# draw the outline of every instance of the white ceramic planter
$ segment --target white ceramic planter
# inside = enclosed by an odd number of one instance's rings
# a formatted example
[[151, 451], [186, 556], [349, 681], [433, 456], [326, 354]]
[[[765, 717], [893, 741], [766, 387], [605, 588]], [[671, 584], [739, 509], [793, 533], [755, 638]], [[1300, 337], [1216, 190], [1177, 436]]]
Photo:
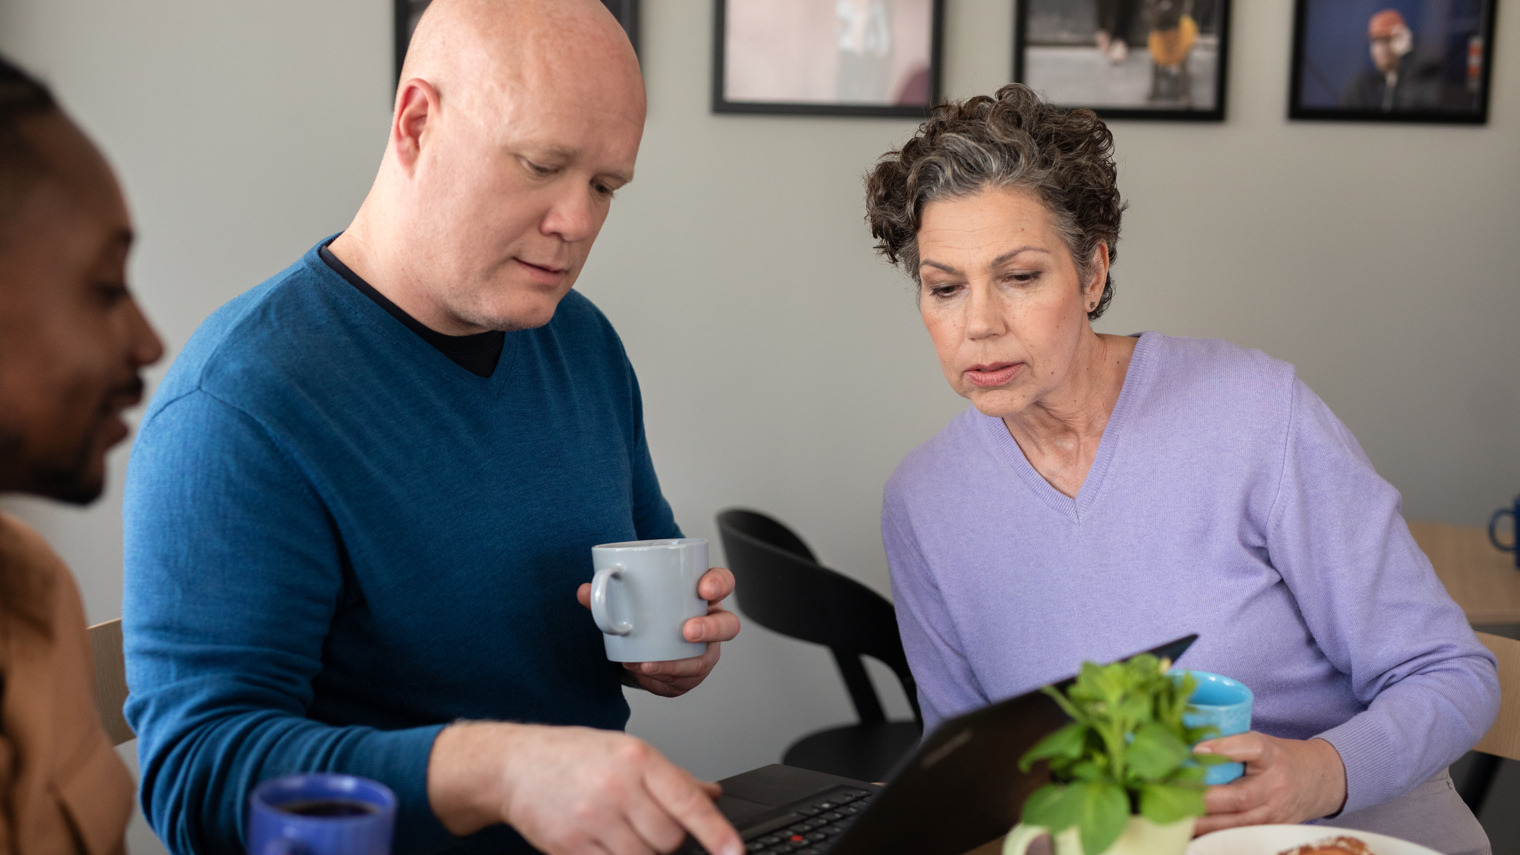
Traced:
[[[1117, 840], [1103, 852], [1091, 855], [1182, 855], [1191, 839], [1194, 821], [1191, 817], [1173, 823], [1159, 825], [1139, 815], [1133, 815]], [[1032, 841], [1049, 832], [1045, 827], [1020, 824], [1009, 833], [1004, 842], [1003, 855], [1025, 855]], [[1085, 855], [1077, 827], [1071, 827], [1052, 836], [1055, 855]]]

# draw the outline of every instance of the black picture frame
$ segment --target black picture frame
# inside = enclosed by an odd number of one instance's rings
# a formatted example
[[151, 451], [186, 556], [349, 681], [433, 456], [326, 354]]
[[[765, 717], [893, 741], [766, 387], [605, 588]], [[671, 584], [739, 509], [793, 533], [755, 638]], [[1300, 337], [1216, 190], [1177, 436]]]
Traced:
[[[838, 52], [832, 71], [836, 96], [832, 99], [746, 94], [735, 80], [743, 75], [729, 75], [729, 60], [756, 55], [735, 49], [734, 41], [742, 42], [745, 34], [732, 32], [735, 16], [730, 14], [731, 2], [761, 4], [773, 17], [782, 14], [775, 5], [779, 0], [714, 0], [713, 72], [711, 109], [713, 113], [862, 117], [926, 118], [940, 98], [943, 26], [943, 0], [865, 0], [865, 14], [872, 16], [878, 32], [885, 32], [889, 54], [865, 50], [857, 53], [876, 68], [852, 60], [851, 67], [867, 85], [855, 88], [855, 94], [867, 89], [885, 91], [885, 97], [838, 97], [839, 88], [846, 88], [843, 66], [847, 48], [836, 44], [846, 36], [838, 29], [828, 38]], [[899, 54], [896, 45], [900, 34], [915, 29], [907, 24], [898, 30], [896, 20], [922, 20], [908, 13], [927, 8], [927, 44], [915, 45]], [[799, 0], [827, 15], [843, 15], [844, 4]], [[814, 91], [821, 91], [827, 84], [822, 75], [812, 80]], [[821, 60], [815, 67], [829, 67], [823, 52], [813, 53]], [[780, 53], [762, 59], [782, 62]], [[796, 50], [799, 46], [788, 42], [787, 47]], [[772, 40], [771, 45], [785, 40]]]
[[[1492, 69], [1494, 23], [1497, 0], [1296, 0], [1288, 111], [1290, 119], [1408, 123], [1486, 124]], [[1379, 56], [1395, 71], [1390, 78], [1379, 65]]]
[[[418, 18], [432, 0], [394, 0], [393, 6], [394, 36], [394, 75], [398, 83], [407, 47]], [[601, 0], [622, 26], [637, 54], [640, 48], [639, 31], [639, 0]]]
[[[1054, 104], [1093, 109], [1101, 118], [1196, 121], [1224, 121], [1226, 108], [1231, 0], [1016, 0], [1012, 80], [1025, 83]], [[1163, 63], [1155, 60], [1179, 56], [1181, 62]]]

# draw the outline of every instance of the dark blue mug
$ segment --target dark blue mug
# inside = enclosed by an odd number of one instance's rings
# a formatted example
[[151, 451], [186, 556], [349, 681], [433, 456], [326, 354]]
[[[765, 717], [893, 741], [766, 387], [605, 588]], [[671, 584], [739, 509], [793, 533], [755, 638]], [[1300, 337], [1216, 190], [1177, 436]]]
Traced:
[[248, 855], [389, 855], [398, 801], [389, 787], [367, 778], [333, 773], [309, 773], [274, 778], [258, 784], [249, 800]]
[[[1512, 507], [1502, 508], [1494, 513], [1488, 525], [1488, 535], [1493, 545], [1501, 551], [1516, 553], [1516, 566], [1520, 568], [1520, 549], [1516, 549], [1520, 542], [1520, 496], [1517, 496]], [[1497, 536], [1497, 528], [1500, 522], [1506, 515], [1510, 518], [1512, 535], [1509, 544], [1502, 543]]]

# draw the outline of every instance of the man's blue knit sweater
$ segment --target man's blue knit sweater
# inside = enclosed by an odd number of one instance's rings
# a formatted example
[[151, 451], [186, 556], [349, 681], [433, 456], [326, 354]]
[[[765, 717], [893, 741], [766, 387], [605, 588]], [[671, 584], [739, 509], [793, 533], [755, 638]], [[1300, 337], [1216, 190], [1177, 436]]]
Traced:
[[[545, 327], [508, 333], [496, 370], [484, 379], [461, 368], [328, 268], [313, 250], [288, 269], [215, 312], [190, 340], [155, 393], [134, 446], [127, 481], [124, 621], [130, 695], [125, 714], [139, 737], [142, 804], [152, 826], [177, 854], [241, 851], [246, 798], [257, 782], [283, 773], [313, 770], [345, 771], [384, 781], [400, 796], [396, 853], [429, 851], [453, 842], [427, 806], [425, 773], [432, 741], [445, 723], [467, 717], [621, 729], [628, 717], [617, 666], [606, 661], [599, 633], [574, 593], [592, 572], [589, 547], [604, 542], [680, 536], [669, 506], [660, 492], [644, 437], [637, 381], [616, 333], [591, 302], [572, 291]], [[510, 849], [522, 843], [498, 828], [477, 842]]]

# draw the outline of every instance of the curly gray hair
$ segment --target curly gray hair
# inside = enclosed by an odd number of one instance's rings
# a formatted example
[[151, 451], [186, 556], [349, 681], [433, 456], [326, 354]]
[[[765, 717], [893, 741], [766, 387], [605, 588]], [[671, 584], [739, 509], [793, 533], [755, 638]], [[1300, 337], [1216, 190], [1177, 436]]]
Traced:
[[[1049, 211], [1071, 254], [1082, 283], [1092, 277], [1094, 255], [1100, 243], [1107, 245], [1110, 264], [1114, 261], [1124, 205], [1117, 190], [1112, 135], [1104, 123], [1090, 110], [1061, 108], [1044, 102], [1028, 87], [1014, 82], [999, 89], [995, 95], [939, 105], [907, 144], [882, 156], [866, 179], [866, 217], [880, 253], [918, 279], [917, 235], [924, 206], [935, 200], [970, 196], [989, 187], [1016, 188], [1035, 194]], [[1114, 288], [1111, 273], [1090, 319], [1101, 317], [1111, 301]]]

